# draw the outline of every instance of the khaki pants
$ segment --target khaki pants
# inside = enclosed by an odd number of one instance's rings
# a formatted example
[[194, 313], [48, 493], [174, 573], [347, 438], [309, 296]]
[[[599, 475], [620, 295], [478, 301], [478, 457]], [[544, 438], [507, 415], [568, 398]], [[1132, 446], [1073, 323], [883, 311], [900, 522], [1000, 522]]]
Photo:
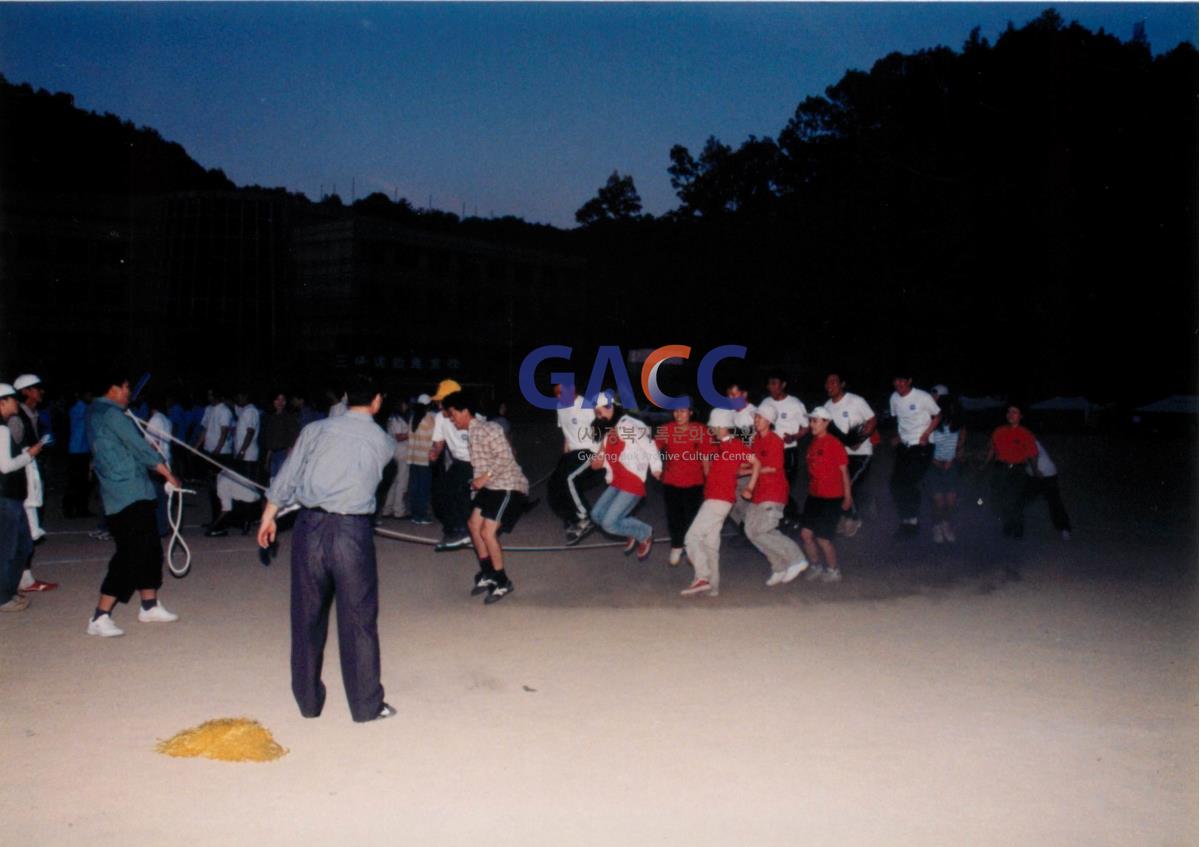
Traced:
[[781, 532], [778, 527], [784, 512], [784, 505], [779, 503], [766, 502], [749, 505], [744, 526], [747, 539], [768, 559], [773, 572], [782, 572], [790, 565], [799, 561], [805, 561], [805, 557], [796, 543]]
[[705, 499], [685, 536], [685, 542], [688, 558], [695, 570], [695, 578], [707, 580], [715, 592], [719, 585], [719, 554], [721, 530], [733, 504], [723, 500]]

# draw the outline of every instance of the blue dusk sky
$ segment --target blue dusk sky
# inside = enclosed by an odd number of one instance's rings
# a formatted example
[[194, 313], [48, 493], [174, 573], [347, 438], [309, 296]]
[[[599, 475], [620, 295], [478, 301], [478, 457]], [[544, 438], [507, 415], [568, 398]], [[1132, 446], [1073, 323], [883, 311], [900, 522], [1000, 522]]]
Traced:
[[[883, 55], [942, 45], [958, 49], [975, 25], [991, 41], [1011, 22], [1020, 27], [1050, 5], [1002, 3], [638, 4], [145, 3], [0, 4], [0, 70], [10, 81], [73, 94], [81, 108], [115, 114], [182, 144], [202, 166], [222, 168], [235, 183], [285, 187], [316, 199], [333, 188], [346, 200], [377, 191], [456, 213], [516, 216], [532, 221], [573, 227], [573, 215], [615, 169], [633, 176], [647, 211], [658, 215], [677, 205], [667, 174], [668, 150], [678, 142], [697, 152], [710, 134], [735, 147], [750, 134], [776, 136], [804, 97], [821, 94], [850, 68], [866, 70]], [[1156, 54], [1197, 38], [1197, 4], [1065, 3], [1056, 6], [1063, 18], [1128, 39], [1140, 20]]]

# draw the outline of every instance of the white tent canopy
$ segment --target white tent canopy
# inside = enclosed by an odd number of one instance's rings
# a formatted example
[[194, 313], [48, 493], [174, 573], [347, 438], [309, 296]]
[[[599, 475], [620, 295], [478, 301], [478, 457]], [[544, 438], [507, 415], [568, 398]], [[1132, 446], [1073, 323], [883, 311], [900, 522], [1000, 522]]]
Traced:
[[1200, 397], [1193, 395], [1173, 395], [1135, 409], [1140, 413], [1188, 414], [1193, 415], [1200, 414]]

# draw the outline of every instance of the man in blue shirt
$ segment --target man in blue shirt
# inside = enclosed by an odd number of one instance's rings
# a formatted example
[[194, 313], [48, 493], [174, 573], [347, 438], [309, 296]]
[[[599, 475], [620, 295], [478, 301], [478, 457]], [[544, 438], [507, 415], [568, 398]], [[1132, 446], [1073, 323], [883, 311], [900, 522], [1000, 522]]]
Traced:
[[127, 603], [136, 589], [142, 599], [138, 619], [142, 622], [171, 622], [178, 619], [156, 599], [162, 584], [163, 554], [155, 516], [156, 493], [148, 474], [151, 470], [175, 486], [182, 486], [156, 451], [150, 447], [134, 423], [125, 413], [131, 394], [128, 380], [122, 374], [108, 377], [105, 393], [90, 405], [87, 420], [87, 436], [109, 529], [117, 547], [101, 587], [99, 601], [87, 628], [88, 635], [111, 637], [125, 634], [112, 620], [111, 613], [117, 602]]
[[362, 722], [391, 717], [396, 711], [384, 701], [377, 622], [378, 610], [378, 581], [373, 536], [374, 497], [385, 465], [393, 459], [394, 443], [373, 420], [383, 404], [382, 396], [369, 377], [357, 376], [347, 386], [347, 412], [304, 426], [291, 452], [271, 484], [257, 539], [260, 547], [267, 547], [276, 540], [276, 516], [281, 508], [297, 503], [301, 508], [293, 537], [291, 560], [291, 668], [293, 693], [303, 717], [318, 717], [323, 709], [326, 693], [321, 674], [331, 604], [336, 600], [339, 650], [345, 689], [353, 720]]

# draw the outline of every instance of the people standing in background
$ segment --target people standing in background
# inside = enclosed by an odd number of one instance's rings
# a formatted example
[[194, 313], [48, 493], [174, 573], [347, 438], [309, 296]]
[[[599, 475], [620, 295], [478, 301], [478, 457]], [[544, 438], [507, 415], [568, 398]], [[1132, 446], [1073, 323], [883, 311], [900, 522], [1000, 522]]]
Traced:
[[940, 423], [941, 409], [927, 392], [913, 387], [911, 373], [902, 367], [893, 380], [894, 391], [889, 400], [890, 411], [897, 423], [897, 433], [892, 442], [897, 448], [890, 486], [900, 525], [895, 535], [897, 539], [911, 539], [918, 536], [921, 499], [921, 483], [929, 468], [932, 458], [932, 448], [928, 439]]
[[[50, 435], [41, 433], [38, 410], [44, 400], [45, 389], [40, 378], [33, 374], [24, 374], [17, 377], [13, 385], [21, 398], [16, 414], [9, 418], [8, 423], [14, 442], [19, 448], [30, 447], [36, 443], [51, 444]], [[41, 524], [41, 514], [44, 501], [44, 488], [39, 461], [35, 457], [25, 468], [27, 483], [27, 496], [25, 502], [25, 511], [32, 539], [35, 545], [47, 534]], [[37, 592], [54, 590], [59, 584], [39, 580], [32, 574], [32, 551], [26, 561], [20, 582], [20, 591], [25, 592]]]
[[294, 409], [289, 407], [285, 393], [281, 391], [274, 394], [270, 410], [261, 417], [262, 431], [260, 438], [261, 454], [267, 480], [274, 479], [299, 435], [301, 427], [299, 415]]
[[[25, 610], [30, 604], [28, 597], [18, 592], [23, 570], [33, 551], [33, 543], [24, 506], [27, 494], [27, 477], [24, 469], [34, 460], [44, 447], [39, 441], [27, 446], [18, 445], [7, 425], [0, 425], [0, 612], [17, 612]], [[0, 418], [5, 423], [17, 414], [18, 401], [14, 387], [0, 382]]]
[[825, 389], [828, 399], [823, 406], [831, 413], [833, 426], [828, 431], [843, 442], [848, 458], [848, 469], [852, 490], [853, 505], [850, 513], [840, 521], [837, 534], [853, 537], [861, 527], [862, 521], [860, 507], [866, 505], [865, 483], [872, 460], [877, 428], [876, 415], [863, 397], [847, 391], [844, 375], [832, 371], [826, 376]]
[[[232, 410], [225, 401], [224, 393], [217, 389], [210, 389], [208, 393], [209, 405], [205, 408], [196, 437], [196, 444], [208, 457], [223, 465], [228, 465], [233, 451], [233, 436], [235, 429], [235, 422]], [[221, 508], [216, 489], [216, 478], [221, 470], [210, 463], [206, 469], [210, 483], [209, 497], [211, 518], [208, 525], [210, 529], [219, 516]]]
[[1072, 539], [1072, 526], [1060, 493], [1057, 467], [1040, 441], [1035, 439], [1035, 443], [1038, 453], [1036, 462], [1031, 466], [1027, 466], [1028, 479], [1025, 497], [1027, 504], [1040, 497], [1045, 497], [1052, 523], [1064, 542]]
[[259, 409], [250, 401], [248, 391], [240, 390], [236, 394], [234, 412], [236, 421], [233, 435], [234, 455], [234, 469], [243, 476], [254, 481], [258, 481], [257, 469], [260, 452], [259, 439], [261, 428], [261, 415]]
[[951, 397], [948, 387], [939, 384], [934, 387], [933, 392], [942, 411], [942, 419], [930, 437], [933, 450], [929, 480], [929, 487], [933, 505], [933, 539], [936, 544], [956, 542], [953, 519], [957, 507], [958, 487], [961, 465], [967, 441], [966, 431], [963, 427], [961, 405], [956, 398]]
[[[149, 416], [146, 420], [145, 438], [148, 444], [161, 456], [163, 461], [168, 467], [172, 466], [171, 438], [173, 434], [172, 422], [160, 408], [164, 405], [155, 391], [146, 392], [145, 399]], [[165, 490], [165, 480], [155, 475], [151, 479], [156, 495], [156, 505], [155, 514], [159, 537], [165, 536], [169, 533], [168, 513], [168, 497]]]
[[393, 402], [393, 408], [387, 422], [386, 431], [394, 443], [394, 462], [390, 464], [391, 472], [385, 471], [381, 487], [383, 495], [382, 504], [379, 509], [379, 517], [390, 517], [401, 519], [408, 517], [409, 509], [407, 496], [410, 476], [408, 460], [409, 446], [412, 425], [408, 401], [402, 397]]
[[91, 456], [87, 446], [86, 433], [86, 417], [88, 408], [93, 399], [91, 391], [84, 390], [78, 393], [75, 401], [69, 411], [69, 433], [66, 485], [62, 506], [64, 515], [67, 519], [95, 517], [89, 508], [91, 481]]
[[1022, 538], [1024, 533], [1024, 518], [1023, 514], [1028, 476], [1036, 472], [1036, 464], [1038, 453], [1037, 441], [1032, 432], [1022, 425], [1022, 411], [1018, 403], [1009, 403], [1006, 409], [1006, 423], [993, 431], [986, 460], [992, 467], [992, 494], [1002, 521], [1002, 530], [1005, 537]]
[[689, 405], [672, 410], [673, 421], [657, 430], [655, 441], [663, 456], [663, 495], [671, 547], [668, 563], [672, 566], [678, 565], [682, 558], [686, 533], [702, 504], [707, 457], [712, 445], [707, 429], [703, 424], [693, 421], [694, 409], [689, 398], [684, 398]]

